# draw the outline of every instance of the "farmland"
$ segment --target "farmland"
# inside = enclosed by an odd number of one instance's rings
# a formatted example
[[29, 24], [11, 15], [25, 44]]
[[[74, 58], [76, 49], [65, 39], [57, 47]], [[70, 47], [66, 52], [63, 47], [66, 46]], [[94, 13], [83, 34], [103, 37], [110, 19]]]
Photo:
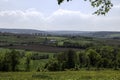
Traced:
[[37, 35], [23, 34], [9, 34], [3, 33], [1, 34], [0, 35], [0, 47], [3, 48], [17, 49], [21, 49], [33, 51], [46, 52], [61, 52], [65, 51], [69, 49], [73, 49], [79, 51], [79, 50], [88, 48], [94, 46], [108, 45], [113, 46], [120, 46], [120, 39], [118, 38], [119, 39], [107, 38], [96, 38], [92, 37], [76, 36], [70, 36], [72, 35], [68, 36], [69, 35], [65, 36], [64, 35], [58, 36], [51, 36], [53, 35], [49, 36], [50, 35], [46, 36]]
[[120, 78], [120, 73], [119, 75], [120, 67], [120, 41], [119, 37], [111, 38], [90, 37], [76, 35], [60, 35], [58, 36], [54, 35], [50, 35], [20, 34], [16, 34], [0, 33], [0, 80], [119, 80]]

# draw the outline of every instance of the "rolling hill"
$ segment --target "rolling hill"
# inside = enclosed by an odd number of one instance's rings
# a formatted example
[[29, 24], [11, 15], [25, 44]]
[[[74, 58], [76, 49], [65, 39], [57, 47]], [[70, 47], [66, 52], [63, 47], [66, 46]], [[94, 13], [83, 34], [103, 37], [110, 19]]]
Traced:
[[38, 34], [41, 33], [39, 34], [44, 34], [48, 35], [47, 34], [52, 35], [59, 36], [57, 35], [61, 36], [65, 35], [76, 36], [82, 36], [91, 37], [106, 38], [120, 38], [120, 32], [110, 31], [43, 31], [31, 29], [8, 29], [0, 28], [0, 32], [3, 33], [7, 33], [22, 34], [36, 34], [34, 33]]

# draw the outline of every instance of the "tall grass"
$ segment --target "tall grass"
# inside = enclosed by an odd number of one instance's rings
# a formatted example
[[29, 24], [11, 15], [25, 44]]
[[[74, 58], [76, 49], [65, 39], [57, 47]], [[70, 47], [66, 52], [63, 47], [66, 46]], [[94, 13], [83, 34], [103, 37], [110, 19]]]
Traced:
[[105, 70], [103, 71], [71, 71], [55, 72], [0, 72], [0, 80], [120, 80], [120, 71]]

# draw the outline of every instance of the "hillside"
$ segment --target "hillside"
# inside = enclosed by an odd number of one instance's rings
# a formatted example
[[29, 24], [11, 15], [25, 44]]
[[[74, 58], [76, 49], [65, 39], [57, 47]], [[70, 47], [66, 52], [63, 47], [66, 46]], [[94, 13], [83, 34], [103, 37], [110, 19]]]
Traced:
[[34, 33], [40, 34], [38, 33], [42, 34], [51, 35], [58, 36], [62, 36], [66, 35], [71, 36], [85, 36], [90, 37], [105, 38], [120, 38], [120, 32], [110, 31], [43, 31], [31, 29], [5, 29], [1, 28], [0, 31], [2, 33], [7, 33], [22, 34], [36, 34]]
[[2, 28], [1, 27], [0, 32], [5, 33], [9, 33], [22, 34], [27, 34], [40, 33], [44, 33], [44, 31], [37, 30], [31, 29], [6, 29]]

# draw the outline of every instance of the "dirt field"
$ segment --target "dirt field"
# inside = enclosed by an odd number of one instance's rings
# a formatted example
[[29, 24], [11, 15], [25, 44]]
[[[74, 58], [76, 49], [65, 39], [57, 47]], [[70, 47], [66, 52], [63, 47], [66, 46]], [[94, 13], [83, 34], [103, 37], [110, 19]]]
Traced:
[[28, 50], [33, 51], [47, 52], [55, 52], [53, 53], [65, 51], [71, 49], [79, 51], [81, 49], [68, 48], [64, 48], [51, 46], [45, 45], [15, 45], [17, 46], [13, 45], [14, 46], [5, 46], [4, 48], [17, 49], [21, 49], [30, 51]]

